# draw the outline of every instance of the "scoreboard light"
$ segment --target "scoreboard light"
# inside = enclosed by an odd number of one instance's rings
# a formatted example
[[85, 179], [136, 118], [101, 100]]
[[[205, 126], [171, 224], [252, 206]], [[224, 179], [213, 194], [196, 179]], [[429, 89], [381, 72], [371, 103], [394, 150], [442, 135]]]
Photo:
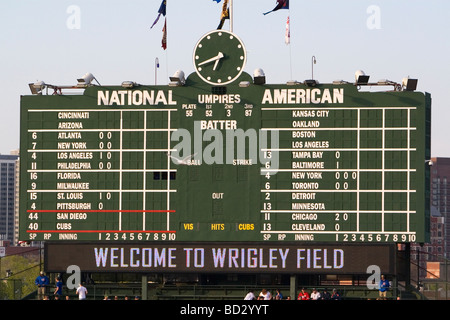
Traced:
[[97, 80], [94, 76], [93, 74], [88, 72], [82, 77], [77, 79], [78, 82], [77, 87], [81, 88], [86, 87], [90, 85], [91, 85], [92, 81], [94, 80], [100, 85]]
[[363, 70], [357, 70], [355, 73], [355, 77], [356, 85], [367, 85], [369, 81], [370, 76], [366, 75]]
[[309, 87], [313, 87], [317, 85], [318, 83], [318, 81], [313, 79], [308, 79], [310, 80], [305, 80], [304, 83]]
[[131, 81], [125, 81], [123, 82], [122, 83], [122, 87], [125, 88], [132, 88], [137, 86], [139, 85], [135, 82]]
[[169, 86], [181, 86], [185, 85], [185, 76], [183, 71], [181, 70], [177, 70], [173, 76], [169, 78], [170, 80]]
[[396, 83], [387, 79], [381, 79], [383, 80], [379, 80], [377, 83], [377, 84], [382, 86], [391, 85], [396, 85]]
[[288, 80], [286, 84], [290, 86], [292, 86], [302, 84], [296, 80]]
[[30, 90], [33, 95], [42, 95], [44, 91], [44, 89], [47, 89], [47, 95], [48, 93], [48, 88], [50, 88], [54, 90], [53, 95], [62, 94], [61, 91], [64, 88], [74, 88], [72, 87], [67, 87], [57, 86], [49, 84], [47, 84], [43, 81], [39, 81], [34, 83], [30, 83], [29, 86]]
[[408, 77], [404, 78], [403, 77], [402, 84], [403, 86], [406, 91], [415, 91], [417, 88], [418, 80], [416, 79], [411, 79]]
[[39, 82], [31, 83], [29, 85], [30, 91], [31, 91], [33, 95], [42, 94], [42, 91], [45, 89], [46, 85], [44, 81], [37, 81]]
[[253, 75], [254, 83], [254, 84], [258, 85], [262, 85], [266, 83], [266, 77], [264, 71], [260, 68], [259, 68], [255, 70]]

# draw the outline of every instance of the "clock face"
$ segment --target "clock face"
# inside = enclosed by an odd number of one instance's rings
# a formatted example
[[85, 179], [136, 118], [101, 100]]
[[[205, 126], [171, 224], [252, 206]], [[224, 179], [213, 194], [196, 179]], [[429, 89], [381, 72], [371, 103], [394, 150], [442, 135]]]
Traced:
[[225, 85], [231, 83], [239, 77], [243, 71], [246, 61], [246, 51], [243, 42], [234, 34], [230, 32], [222, 30], [215, 30], [206, 34], [200, 39], [195, 47], [193, 55], [193, 61], [196, 72], [202, 80], [213, 85]]

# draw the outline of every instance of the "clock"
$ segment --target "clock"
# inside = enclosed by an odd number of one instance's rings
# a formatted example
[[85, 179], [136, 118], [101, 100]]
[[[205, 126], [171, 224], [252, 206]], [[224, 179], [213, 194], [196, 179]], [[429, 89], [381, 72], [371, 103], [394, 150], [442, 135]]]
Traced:
[[214, 30], [204, 35], [196, 44], [193, 55], [193, 61], [196, 72], [201, 79], [207, 83], [214, 85], [225, 85], [231, 83], [239, 77], [243, 71], [246, 61], [246, 51], [243, 42], [232, 32], [221, 30]]

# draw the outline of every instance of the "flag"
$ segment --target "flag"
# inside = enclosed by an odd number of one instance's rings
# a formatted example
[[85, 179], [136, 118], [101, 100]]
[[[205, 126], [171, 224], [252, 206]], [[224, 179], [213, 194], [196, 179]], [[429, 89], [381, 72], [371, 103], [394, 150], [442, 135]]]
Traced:
[[268, 12], [264, 13], [264, 15], [268, 15], [267, 14], [280, 9], [289, 9], [289, 0], [277, 0], [277, 4], [276, 7], [272, 10]]
[[[221, 19], [218, 27], [216, 28], [218, 29], [222, 29], [224, 23], [226, 19], [229, 19], [229, 15], [228, 0], [224, 0], [224, 2], [222, 8]], [[216, 1], [218, 0], [214, 0]]]
[[162, 47], [165, 51], [167, 47], [167, 33], [166, 18], [165, 21], [164, 26], [162, 30], [163, 32], [162, 43]]
[[215, 1], [218, 3], [220, 3], [221, 0], [212, 0]]
[[160, 7], [158, 11], [158, 15], [156, 19], [151, 27], [152, 29], [153, 27], [158, 21], [161, 15], [166, 16], [166, 4], [167, 0], [163, 0]]
[[287, 20], [286, 27], [285, 42], [286, 44], [290, 44], [290, 19], [288, 15]]

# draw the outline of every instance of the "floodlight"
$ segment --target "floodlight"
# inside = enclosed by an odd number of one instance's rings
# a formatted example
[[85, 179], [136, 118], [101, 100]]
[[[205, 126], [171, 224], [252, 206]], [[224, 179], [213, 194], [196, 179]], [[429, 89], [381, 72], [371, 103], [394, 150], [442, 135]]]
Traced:
[[169, 86], [183, 86], [185, 83], [185, 75], [183, 71], [181, 70], [177, 70], [173, 76], [168, 79], [170, 79]]
[[378, 81], [377, 84], [381, 86], [394, 85], [395, 85], [395, 82], [391, 81], [387, 79], [382, 79]]
[[248, 81], [242, 81], [239, 83], [239, 87], [248, 87], [250, 86], [250, 82]]
[[310, 80], [305, 80], [304, 83], [305, 84], [310, 87], [314, 86], [319, 83], [317, 82], [319, 81], [312, 79], [308, 79]]
[[136, 82], [130, 81], [123, 81], [121, 85], [124, 88], [132, 88], [138, 85]]
[[408, 77], [404, 78], [403, 77], [402, 84], [403, 88], [404, 86], [404, 90], [409, 91], [413, 91], [417, 89], [417, 87], [418, 79], [411, 79]]
[[254, 84], [259, 85], [265, 84], [266, 83], [266, 79], [264, 71], [260, 68], [259, 68], [255, 70], [253, 76], [254, 80]]
[[45, 89], [46, 85], [43, 81], [37, 81], [37, 82], [29, 84], [29, 87], [32, 93], [33, 94], [37, 95], [38, 94], [42, 94], [42, 91]]
[[91, 85], [92, 81], [94, 80], [98, 83], [97, 79], [94, 77], [92, 73], [86, 73], [84, 76], [76, 80], [78, 81], [77, 87], [86, 87], [90, 85]]
[[348, 84], [350, 83], [344, 80], [334, 80], [333, 83], [333, 85], [337, 85]]
[[370, 76], [366, 75], [363, 70], [357, 70], [355, 73], [355, 84], [358, 85], [367, 85], [369, 81]]

